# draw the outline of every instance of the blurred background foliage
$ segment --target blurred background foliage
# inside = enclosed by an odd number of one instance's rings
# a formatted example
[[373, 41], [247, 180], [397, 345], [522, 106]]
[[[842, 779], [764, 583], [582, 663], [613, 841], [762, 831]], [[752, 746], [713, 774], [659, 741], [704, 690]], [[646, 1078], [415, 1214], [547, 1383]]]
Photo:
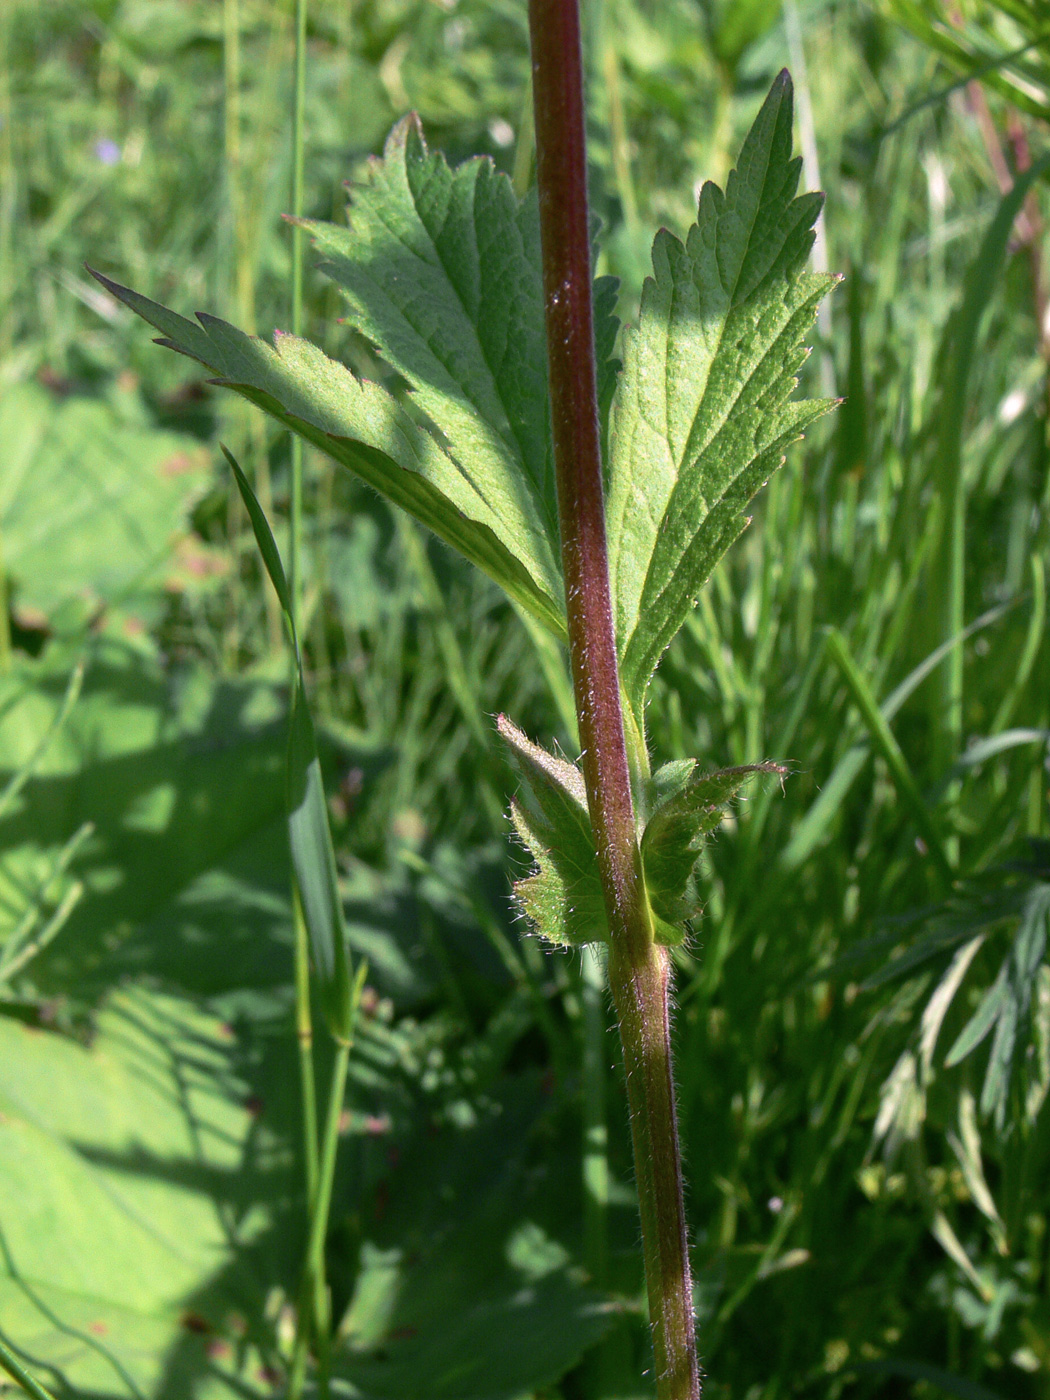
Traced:
[[[806, 374], [846, 402], [796, 449], [663, 663], [650, 710], [656, 760], [692, 755], [708, 766], [786, 759], [791, 778], [738, 804], [704, 859], [704, 916], [678, 960], [677, 1066], [707, 1395], [752, 1400], [789, 1396], [1050, 1395], [1050, 1050], [1047, 561], [1047, 194], [1050, 8], [1042, 1], [586, 0], [593, 200], [602, 222], [600, 267], [621, 277], [621, 314], [633, 317], [655, 225], [685, 232], [703, 178], [722, 179], [770, 77], [791, 66], [806, 182], [829, 193], [816, 260], [848, 278], [824, 313]], [[282, 539], [289, 444], [149, 338], [82, 270], [86, 261], [186, 313], [205, 308], [263, 332], [288, 323], [292, 15], [288, 0], [9, 0], [0, 11], [0, 579], [0, 1330], [62, 1395], [280, 1394], [304, 1215], [298, 1168], [287, 873], [280, 814], [286, 658], [247, 522], [217, 451], [221, 435], [247, 464]], [[342, 1394], [380, 1400], [627, 1400], [647, 1394], [643, 1296], [621, 1072], [599, 965], [523, 940], [509, 912], [508, 774], [495, 748], [492, 716], [504, 709], [536, 739], [568, 744], [563, 659], [542, 650], [491, 586], [327, 462], [308, 455], [306, 647], [352, 941], [371, 964], [329, 1246]], [[454, 161], [482, 152], [527, 187], [531, 158], [525, 0], [310, 0], [307, 213], [333, 219], [393, 120], [410, 107]], [[321, 278], [308, 278], [307, 332], [361, 373], [385, 375]]]

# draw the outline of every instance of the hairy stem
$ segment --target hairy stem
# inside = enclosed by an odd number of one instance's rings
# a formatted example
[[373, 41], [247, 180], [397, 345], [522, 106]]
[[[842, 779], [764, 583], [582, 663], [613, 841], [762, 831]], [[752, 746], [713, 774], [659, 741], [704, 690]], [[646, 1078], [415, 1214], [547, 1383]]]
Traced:
[[594, 350], [581, 47], [578, 0], [529, 0], [537, 164], [553, 436], [571, 665], [588, 799], [611, 932], [610, 980], [624, 1048], [659, 1400], [696, 1400], [699, 1390], [692, 1312], [691, 1286], [671, 1064], [668, 1006], [669, 969], [666, 951], [655, 944], [638, 845], [609, 588]]

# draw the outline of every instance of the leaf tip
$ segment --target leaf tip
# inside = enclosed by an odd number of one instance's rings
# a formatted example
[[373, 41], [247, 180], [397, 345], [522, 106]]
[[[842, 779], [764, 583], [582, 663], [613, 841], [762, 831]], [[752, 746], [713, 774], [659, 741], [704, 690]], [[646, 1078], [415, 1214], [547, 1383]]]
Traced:
[[115, 293], [117, 289], [117, 284], [99, 271], [93, 268], [86, 260], [83, 264], [84, 270], [93, 278], [101, 284], [108, 290]]

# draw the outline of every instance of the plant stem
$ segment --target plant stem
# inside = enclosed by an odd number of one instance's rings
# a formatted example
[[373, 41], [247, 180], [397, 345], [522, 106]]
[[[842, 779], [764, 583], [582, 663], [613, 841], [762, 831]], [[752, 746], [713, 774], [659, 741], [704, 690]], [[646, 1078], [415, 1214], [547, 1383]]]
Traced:
[[305, 1184], [308, 1213], [312, 1211], [317, 1191], [318, 1171], [318, 1142], [316, 1092], [313, 1057], [313, 1037], [309, 975], [309, 940], [298, 888], [293, 874], [292, 881], [292, 902], [294, 930], [296, 1030], [299, 1054]]
[[[301, 219], [304, 211], [305, 78], [306, 38], [306, 0], [295, 0], [295, 58], [293, 112], [292, 186], [292, 215], [295, 220]], [[297, 635], [301, 635], [303, 452], [303, 441], [296, 433], [291, 436], [290, 536], [289, 543], [289, 579], [294, 623]], [[298, 222], [292, 222], [292, 287], [291, 330], [294, 335], [301, 336], [303, 327], [303, 230]]]
[[329, 1344], [330, 1320], [328, 1313], [327, 1290], [323, 1290], [323, 1299], [320, 1309], [317, 1305], [319, 1279], [323, 1279], [324, 1247], [329, 1217], [339, 1134], [351, 1041], [342, 1039], [337, 1044], [320, 1158], [317, 1191], [313, 1204], [310, 1231], [304, 1265], [299, 1324], [288, 1391], [289, 1400], [293, 1400], [302, 1394], [305, 1372], [308, 1337], [304, 1314], [313, 1303], [319, 1363], [318, 1390], [321, 1400], [327, 1400], [329, 1389]]
[[35, 1400], [54, 1400], [50, 1393], [23, 1367], [13, 1352], [12, 1352], [0, 1338], [0, 1364], [27, 1394]]
[[631, 778], [624, 728], [609, 585], [595, 369], [587, 197], [582, 66], [578, 0], [529, 0], [537, 163], [553, 438], [570, 653], [586, 787], [611, 932], [609, 976], [624, 1049], [659, 1400], [695, 1400], [699, 1393], [687, 1240], [671, 1064], [668, 1003], [669, 963], [666, 950], [655, 944], [637, 840]]
[[[295, 938], [295, 992], [306, 1195], [308, 1214], [308, 1239], [312, 1239], [319, 1201], [318, 1129], [310, 995], [309, 940], [295, 875], [291, 876]], [[301, 218], [304, 202], [304, 124], [306, 0], [296, 0], [292, 148], [292, 215]], [[292, 621], [296, 636], [301, 635], [302, 609], [302, 503], [303, 443], [294, 433], [291, 440], [290, 516], [289, 523], [289, 587]], [[297, 1372], [300, 1391], [304, 1377], [307, 1342], [312, 1329], [320, 1345], [325, 1312], [326, 1294], [322, 1250], [321, 1267], [303, 1278], [292, 1376]], [[302, 334], [303, 266], [302, 229], [292, 224], [292, 288], [291, 327], [294, 335]]]

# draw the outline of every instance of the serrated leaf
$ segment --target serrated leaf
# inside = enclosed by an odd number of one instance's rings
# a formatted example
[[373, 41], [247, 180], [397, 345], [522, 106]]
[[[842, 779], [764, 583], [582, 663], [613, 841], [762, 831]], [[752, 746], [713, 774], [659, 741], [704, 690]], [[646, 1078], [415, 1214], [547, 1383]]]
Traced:
[[795, 196], [802, 161], [792, 158], [792, 88], [786, 71], [777, 78], [745, 142], [737, 169], [730, 174], [725, 193], [708, 181], [701, 192], [697, 221], [684, 244], [662, 229], [653, 246], [653, 276], [644, 285], [638, 326], [624, 333], [625, 364], [612, 413], [608, 503], [609, 557], [623, 685], [637, 720], [641, 720], [645, 691], [661, 654], [676, 633], [719, 558], [747, 525], [746, 504], [782, 461], [787, 446], [832, 405], [826, 401], [789, 401], [807, 351], [803, 342], [820, 301], [835, 279], [804, 272], [822, 195]]
[[583, 776], [575, 766], [534, 744], [502, 714], [496, 724], [522, 786], [512, 804], [512, 818], [520, 838], [530, 851], [538, 867], [531, 875], [515, 883], [514, 892], [520, 908], [536, 932], [553, 943], [569, 945], [608, 940], [608, 926]]
[[409, 383], [417, 404], [438, 428], [451, 455], [487, 495], [493, 481], [509, 487], [554, 580], [557, 576], [557, 507], [548, 406], [540, 244], [535, 194], [519, 204], [509, 180], [488, 159], [474, 158], [451, 170], [442, 154], [428, 151], [417, 117], [410, 115], [393, 127], [381, 160], [370, 162], [367, 180], [352, 190], [349, 228], [312, 220], [303, 223], [323, 255], [321, 269], [338, 284], [352, 310], [351, 323]]
[[737, 795], [749, 776], [761, 772], [782, 775], [788, 770], [772, 763], [736, 767], [696, 776], [694, 759], [666, 764], [653, 775], [649, 785], [650, 814], [643, 833], [641, 847], [646, 885], [652, 909], [661, 925], [662, 941], [680, 941], [682, 922], [698, 913], [699, 905], [692, 877], [706, 835], [717, 827], [729, 802]]
[[219, 383], [234, 390], [355, 473], [398, 506], [407, 511], [490, 576], [516, 601], [559, 637], [565, 633], [563, 591], [552, 551], [528, 508], [528, 494], [522, 482], [477, 470], [474, 461], [459, 462], [434, 429], [423, 426], [381, 385], [358, 378], [311, 343], [291, 335], [277, 334], [273, 346], [212, 316], [198, 313], [199, 325], [96, 272], [92, 274], [114, 295], [162, 333], [159, 343], [195, 359], [217, 374]]
[[[482, 569], [533, 617], [563, 641], [566, 633], [551, 439], [538, 215], [535, 191], [519, 203], [509, 180], [487, 159], [473, 159], [452, 170], [442, 155], [428, 151], [416, 116], [398, 122], [364, 184], [354, 190], [350, 227], [302, 220], [326, 258], [323, 268], [341, 288], [351, 306], [350, 322], [407, 384], [412, 394], [407, 405], [376, 383], [357, 379], [346, 367], [297, 337], [278, 333], [272, 346], [202, 312], [195, 323], [97, 273], [92, 273], [111, 293], [163, 333], [159, 342], [210, 367], [217, 379], [352, 470]], [[620, 366], [612, 353], [619, 326], [614, 314], [617, 280], [603, 276], [595, 284], [595, 332], [603, 437]]]
[[602, 463], [609, 461], [608, 434], [612, 405], [623, 362], [613, 354], [621, 323], [615, 313], [619, 288], [619, 278], [603, 276], [595, 279], [593, 305], [598, 406], [602, 433]]

